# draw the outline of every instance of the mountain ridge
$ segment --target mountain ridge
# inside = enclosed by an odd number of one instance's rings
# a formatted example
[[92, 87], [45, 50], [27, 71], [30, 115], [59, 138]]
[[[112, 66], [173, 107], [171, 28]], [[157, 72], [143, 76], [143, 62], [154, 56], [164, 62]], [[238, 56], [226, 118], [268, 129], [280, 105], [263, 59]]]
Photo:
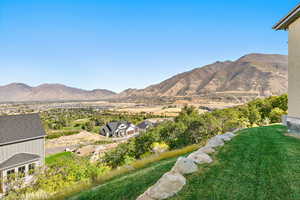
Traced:
[[26, 101], [45, 101], [68, 100], [96, 100], [100, 99], [109, 98], [117, 94], [109, 90], [103, 89], [86, 90], [68, 86], [61, 84], [56, 83], [52, 84], [47, 83], [36, 86], [30, 86], [26, 84], [22, 83], [11, 83], [0, 87], [0, 102], [8, 102], [13, 101], [11, 102]]
[[151, 85], [143, 89], [128, 89], [120, 93], [119, 96], [123, 97], [130, 96], [188, 96], [208, 94], [218, 93], [239, 92], [257, 93], [258, 96], [263, 96], [278, 95], [287, 92], [287, 56], [278, 54], [264, 54], [252, 53], [241, 57], [234, 61], [218, 61], [211, 64], [178, 74], [157, 84]]
[[6, 85], [0, 87], [0, 102], [17, 101], [44, 101], [67, 100], [97, 100], [114, 98], [115, 99], [137, 99], [140, 97], [164, 97], [191, 96], [233, 94], [253, 95], [263, 97], [273, 95], [279, 95], [287, 92], [288, 81], [287, 80], [287, 72], [288, 58], [286, 55], [274, 54], [265, 54], [254, 53], [247, 54], [234, 61], [227, 60], [225, 61], [219, 61], [178, 74], [167, 79], [159, 83], [151, 85], [143, 89], [134, 89], [130, 88], [125, 90], [118, 94], [109, 90], [103, 89], [86, 90], [67, 86], [59, 83], [51, 84], [47, 83], [39, 85], [35, 87], [30, 86], [23, 83], [13, 83]]

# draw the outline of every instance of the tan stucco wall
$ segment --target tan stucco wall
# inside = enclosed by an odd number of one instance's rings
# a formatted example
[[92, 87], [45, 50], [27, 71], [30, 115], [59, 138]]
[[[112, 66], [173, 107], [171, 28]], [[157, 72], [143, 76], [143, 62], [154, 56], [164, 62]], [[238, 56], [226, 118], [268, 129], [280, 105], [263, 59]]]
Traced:
[[288, 92], [289, 97], [288, 110], [288, 115], [292, 117], [295, 117], [300, 118], [300, 18], [297, 20], [289, 26], [289, 57], [288, 55], [289, 62], [288, 77], [289, 75]]

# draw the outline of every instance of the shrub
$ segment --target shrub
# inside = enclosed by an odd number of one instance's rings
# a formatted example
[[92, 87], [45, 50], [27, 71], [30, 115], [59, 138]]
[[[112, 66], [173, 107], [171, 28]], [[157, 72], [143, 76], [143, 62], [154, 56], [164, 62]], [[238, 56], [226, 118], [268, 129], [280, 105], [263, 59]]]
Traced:
[[273, 109], [272, 110], [270, 113], [270, 120], [272, 123], [276, 123], [281, 122], [281, 119], [282, 115], [286, 114], [286, 112], [278, 107], [277, 107]]
[[162, 142], [154, 142], [151, 146], [153, 152], [156, 153], [161, 153], [166, 152], [169, 148], [169, 147], [166, 143]]

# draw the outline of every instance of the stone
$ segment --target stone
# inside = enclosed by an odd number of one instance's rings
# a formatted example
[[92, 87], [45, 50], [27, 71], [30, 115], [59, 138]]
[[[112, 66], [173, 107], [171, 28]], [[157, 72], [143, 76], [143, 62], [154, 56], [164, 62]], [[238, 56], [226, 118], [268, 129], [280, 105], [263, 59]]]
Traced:
[[176, 172], [182, 174], [188, 174], [196, 172], [198, 170], [198, 166], [195, 164], [193, 160], [188, 158], [183, 157], [179, 157], [177, 161], [173, 167], [171, 171]]
[[181, 190], [186, 183], [186, 180], [184, 176], [179, 173], [174, 172], [170, 171], [172, 172], [168, 172], [161, 177], [158, 181], [157, 183], [156, 183], [152, 186], [145, 192], [147, 196], [148, 196], [153, 199], [158, 200], [166, 199], [173, 196], [174, 195]]
[[227, 135], [223, 134], [221, 135], [219, 135], [215, 136], [215, 137], [220, 139], [224, 141], [230, 141], [231, 139], [231, 137]]
[[222, 134], [227, 136], [231, 138], [232, 138], [236, 136], [235, 134], [231, 132], [228, 132], [224, 134]]
[[141, 195], [135, 200], [156, 200], [152, 198], [145, 193]]
[[214, 137], [212, 138], [208, 141], [207, 146], [208, 146], [212, 148], [220, 146], [223, 146], [224, 144], [223, 140], [217, 137]]
[[212, 147], [208, 146], [205, 146], [196, 151], [198, 152], [202, 152], [208, 154], [216, 152], [215, 151]]
[[213, 162], [212, 158], [207, 154], [202, 152], [197, 151], [195, 152], [194, 152], [187, 157], [192, 160], [194, 160], [192, 161], [198, 164], [209, 163]]
[[232, 131], [233, 134], [243, 129], [241, 128], [237, 128]]

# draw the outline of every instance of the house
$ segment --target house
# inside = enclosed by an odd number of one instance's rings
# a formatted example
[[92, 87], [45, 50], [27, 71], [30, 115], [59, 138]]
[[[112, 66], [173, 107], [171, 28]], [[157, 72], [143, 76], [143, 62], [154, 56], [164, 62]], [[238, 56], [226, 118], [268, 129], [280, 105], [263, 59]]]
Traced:
[[149, 128], [154, 127], [155, 124], [147, 120], [144, 121], [137, 125], [137, 126], [139, 129], [139, 131], [145, 131]]
[[33, 179], [34, 171], [36, 168], [44, 164], [45, 152], [44, 144], [46, 135], [41, 122], [40, 118], [38, 114], [28, 114], [26, 115], [0, 116], [0, 195], [6, 193], [8, 189], [6, 183], [7, 178], [11, 175], [22, 175], [24, 178], [24, 184], [29, 183]]
[[277, 23], [273, 27], [273, 29], [278, 30], [287, 30], [289, 35], [288, 40], [289, 47], [288, 48], [289, 53], [288, 58], [288, 96], [289, 100], [288, 105], [288, 114], [285, 119], [286, 125], [288, 126], [289, 132], [296, 133], [300, 134], [300, 89], [299, 91], [300, 85], [300, 4], [299, 4]]
[[101, 128], [100, 133], [102, 135], [108, 137], [123, 137], [125, 136], [134, 134], [139, 132], [138, 128], [130, 122], [121, 121], [119, 122], [112, 122], [108, 123], [103, 127]]

